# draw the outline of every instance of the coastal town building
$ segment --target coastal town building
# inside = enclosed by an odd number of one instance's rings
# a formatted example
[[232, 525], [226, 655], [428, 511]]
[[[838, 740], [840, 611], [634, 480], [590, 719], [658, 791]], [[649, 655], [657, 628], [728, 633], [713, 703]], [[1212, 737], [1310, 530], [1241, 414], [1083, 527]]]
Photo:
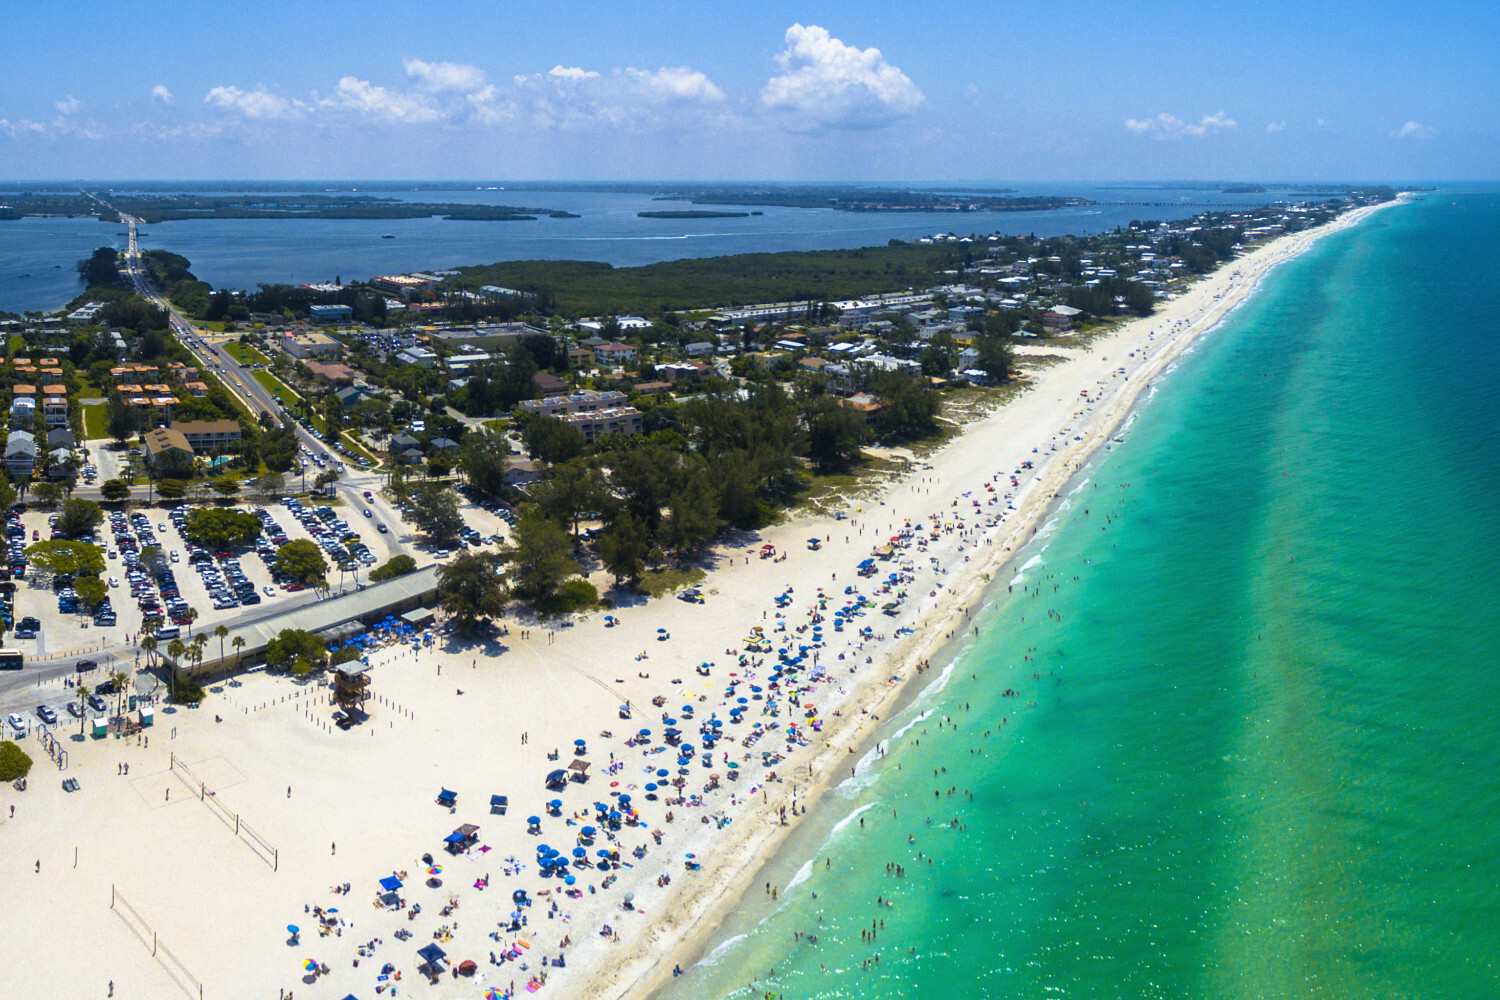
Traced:
[[147, 460], [150, 464], [156, 464], [167, 452], [176, 452], [190, 457], [194, 455], [193, 449], [181, 432], [171, 428], [156, 428], [146, 432], [143, 436]]
[[605, 434], [637, 435], [643, 431], [643, 415], [633, 406], [621, 406], [586, 412], [560, 414], [558, 419], [581, 432], [586, 442], [590, 443]]
[[6, 443], [5, 462], [7, 472], [14, 478], [27, 479], [32, 475], [38, 452], [35, 439], [29, 431], [12, 431]]
[[343, 346], [341, 342], [326, 334], [314, 332], [289, 332], [280, 339], [280, 346], [285, 352], [298, 359], [319, 358], [335, 355], [341, 351]]
[[339, 322], [353, 320], [353, 307], [345, 304], [314, 304], [309, 306], [309, 311], [311, 318], [314, 322]]
[[192, 451], [209, 451], [228, 447], [240, 441], [242, 434], [241, 428], [237, 420], [221, 419], [206, 421], [178, 421], [173, 423], [172, 429], [182, 435]]
[[587, 389], [565, 396], [552, 396], [539, 399], [520, 401], [516, 410], [536, 415], [551, 416], [588, 413], [625, 405], [627, 398], [624, 393], [612, 390], [597, 391]]

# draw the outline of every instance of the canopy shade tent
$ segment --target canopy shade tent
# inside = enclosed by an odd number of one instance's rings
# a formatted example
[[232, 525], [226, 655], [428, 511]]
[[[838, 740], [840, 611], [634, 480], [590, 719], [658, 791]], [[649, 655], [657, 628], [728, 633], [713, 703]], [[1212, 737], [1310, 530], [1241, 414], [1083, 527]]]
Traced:
[[429, 944], [418, 950], [417, 954], [424, 966], [430, 965], [441, 972], [447, 953], [436, 944]]
[[498, 812], [502, 814], [508, 809], [508, 796], [496, 794], [490, 797], [490, 805], [492, 812]]
[[584, 760], [574, 759], [567, 769], [581, 775], [585, 774], [590, 766], [590, 762]]
[[400, 879], [394, 876], [390, 876], [381, 879], [379, 883], [382, 889], [387, 892], [393, 892], [401, 889], [403, 884]]
[[566, 771], [559, 769], [548, 773], [545, 780], [545, 785], [549, 788], [558, 787], [566, 784], [568, 779], [568, 775]]
[[440, 792], [437, 798], [438, 803], [445, 805], [453, 805], [456, 801], [457, 793], [448, 789], [444, 788]]

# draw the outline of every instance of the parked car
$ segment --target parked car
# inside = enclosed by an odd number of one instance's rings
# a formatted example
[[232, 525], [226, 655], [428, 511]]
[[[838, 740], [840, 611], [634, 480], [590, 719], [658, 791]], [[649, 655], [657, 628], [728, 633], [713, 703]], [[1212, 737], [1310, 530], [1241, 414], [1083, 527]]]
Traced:
[[57, 717], [55, 710], [48, 705], [43, 704], [36, 706], [35, 713], [44, 723], [51, 725], [56, 723]]
[[89, 705], [94, 711], [102, 713], [108, 711], [108, 706], [104, 699], [96, 694], [90, 694], [87, 699]]
[[23, 733], [25, 729], [24, 719], [17, 713], [12, 712], [7, 717], [7, 721], [17, 734]]

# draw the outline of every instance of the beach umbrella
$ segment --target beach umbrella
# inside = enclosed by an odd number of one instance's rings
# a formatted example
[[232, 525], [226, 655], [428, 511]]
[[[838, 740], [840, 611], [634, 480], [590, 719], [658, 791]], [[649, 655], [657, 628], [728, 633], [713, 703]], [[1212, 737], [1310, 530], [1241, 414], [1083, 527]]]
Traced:
[[550, 808], [555, 809], [561, 809], [563, 802], [559, 799], [552, 799], [548, 804]]
[[595, 827], [591, 826], [585, 826], [581, 828], [581, 834], [585, 837], [594, 837], [597, 831]]
[[586, 740], [582, 739], [578, 739], [574, 741], [574, 747], [581, 747], [586, 746]]
[[564, 881], [566, 885], [571, 886], [575, 884], [576, 880], [575, 876], [570, 874], [565, 876]]
[[536, 849], [539, 855], [545, 855], [553, 849], [549, 845], [539, 844]]
[[426, 873], [430, 875], [438, 875], [442, 873], [442, 867], [438, 865], [434, 865], [426, 868]]
[[642, 737], [649, 737], [651, 734], [651, 730], [648, 728], [643, 728], [638, 731], [638, 735]]
[[587, 855], [586, 849], [582, 847], [575, 847], [572, 852], [573, 857], [578, 858], [585, 858]]
[[623, 803], [627, 803], [631, 800], [631, 796], [627, 793], [621, 793], [618, 797], [618, 801], [623, 804]]
[[668, 718], [664, 720], [664, 724], [668, 726], [674, 726], [678, 724], [678, 720], [674, 718]]
[[741, 705], [748, 704], [748, 699], [744, 697], [737, 698], [737, 703]]
[[666, 777], [669, 775], [669, 771], [663, 768], [659, 768], [656, 772], [656, 776], [661, 777]]
[[659, 628], [656, 630], [658, 634], [665, 634], [668, 630], [665, 628]]
[[287, 927], [288, 932], [293, 935], [296, 935], [300, 933], [300, 929], [297, 925], [289, 924]]
[[658, 785], [654, 782], [648, 782], [644, 787], [647, 792], [656, 792]]
[[538, 826], [540, 823], [540, 818], [536, 816], [531, 816], [527, 818], [527, 823], [531, 826]]
[[611, 851], [604, 849], [600, 849], [596, 851], [596, 855], [601, 858], [608, 859], [611, 855]]
[[318, 971], [319, 963], [314, 959], [310, 958], [305, 960], [302, 964], [305, 971], [312, 972]]

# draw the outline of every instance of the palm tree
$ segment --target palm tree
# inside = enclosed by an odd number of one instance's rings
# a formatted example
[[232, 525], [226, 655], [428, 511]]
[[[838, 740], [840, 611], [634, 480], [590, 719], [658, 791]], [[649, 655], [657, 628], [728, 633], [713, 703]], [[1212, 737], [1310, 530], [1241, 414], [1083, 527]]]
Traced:
[[223, 661], [225, 657], [224, 648], [224, 642], [229, 633], [227, 625], [220, 623], [214, 627], [213, 635], [220, 641], [221, 653], [219, 664], [221, 672], [223, 668]]
[[192, 639], [188, 653], [189, 659], [193, 661], [195, 674], [201, 666], [204, 656], [204, 649], [208, 641], [208, 635], [201, 633]]
[[167, 654], [171, 661], [171, 672], [170, 676], [172, 699], [175, 703], [175, 680], [179, 663], [187, 648], [181, 639], [171, 639], [167, 649]]
[[236, 669], [240, 664], [241, 650], [247, 643], [242, 635], [235, 635], [231, 644], [236, 650]]
[[158, 643], [156, 636], [149, 633], [139, 640], [138, 645], [148, 653], [148, 657], [153, 665], [155, 662], [155, 654], [157, 649]]
[[84, 735], [87, 718], [87, 701], [90, 691], [89, 686], [84, 684], [78, 684], [75, 689], [77, 693], [78, 702], [81, 707], [80, 716], [80, 738]]
[[117, 702], [119, 706], [117, 714], [123, 715], [125, 711], [127, 688], [129, 677], [124, 671], [115, 671], [110, 676], [110, 681], [118, 695]]
[[194, 608], [190, 606], [186, 611], [185, 616], [188, 620], [189, 632], [189, 637], [191, 637], [193, 624], [199, 616], [199, 612]]

